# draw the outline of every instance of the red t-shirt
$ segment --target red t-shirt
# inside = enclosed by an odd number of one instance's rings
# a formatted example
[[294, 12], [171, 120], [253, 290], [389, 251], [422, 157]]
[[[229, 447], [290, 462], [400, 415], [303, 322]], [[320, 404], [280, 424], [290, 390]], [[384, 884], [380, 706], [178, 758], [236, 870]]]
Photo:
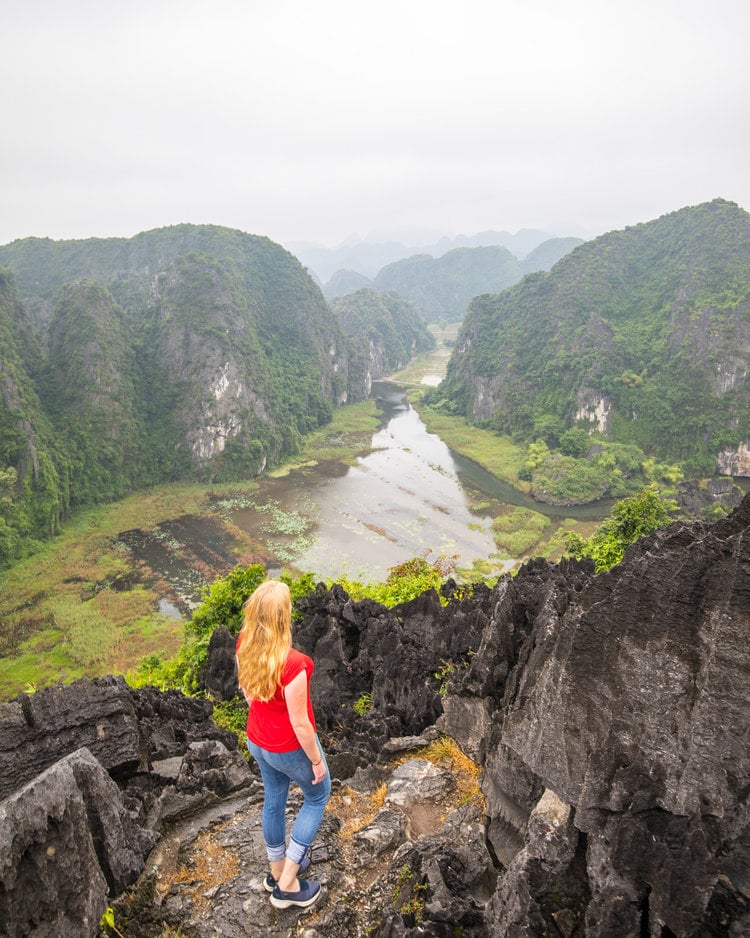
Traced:
[[307, 712], [314, 731], [316, 727], [309, 689], [314, 667], [313, 659], [291, 647], [282, 670], [280, 683], [271, 699], [264, 702], [253, 700], [249, 708], [246, 730], [248, 738], [254, 743], [264, 749], [275, 752], [286, 752], [301, 748], [290, 721], [283, 689], [288, 684], [304, 670], [307, 675]]

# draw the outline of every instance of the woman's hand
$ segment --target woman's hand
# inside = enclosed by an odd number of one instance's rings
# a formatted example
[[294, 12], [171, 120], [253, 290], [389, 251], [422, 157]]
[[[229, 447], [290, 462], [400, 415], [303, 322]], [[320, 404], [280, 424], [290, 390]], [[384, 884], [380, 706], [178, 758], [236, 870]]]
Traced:
[[322, 758], [318, 765], [312, 764], [313, 780], [312, 784], [317, 784], [325, 778], [327, 773], [327, 767], [325, 762]]

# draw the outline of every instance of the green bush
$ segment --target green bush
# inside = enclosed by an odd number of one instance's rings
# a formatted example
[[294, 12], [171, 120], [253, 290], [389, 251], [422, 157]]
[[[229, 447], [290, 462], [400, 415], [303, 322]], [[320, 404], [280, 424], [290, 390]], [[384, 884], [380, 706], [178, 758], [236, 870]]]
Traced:
[[210, 635], [218, 625], [224, 624], [234, 636], [238, 634], [242, 625], [243, 605], [252, 593], [266, 578], [266, 570], [262, 565], [255, 564], [247, 566], [238, 566], [225, 577], [216, 579], [203, 593], [201, 605], [193, 613], [190, 629], [198, 636]]
[[591, 437], [587, 431], [581, 428], [572, 428], [560, 434], [560, 450], [565, 455], [580, 458], [586, 457], [591, 447]]
[[353, 705], [353, 709], [361, 716], [363, 716], [373, 708], [373, 696], [371, 692], [364, 692]]
[[336, 580], [354, 601], [366, 598], [372, 599], [390, 608], [413, 599], [430, 589], [434, 589], [439, 593], [442, 584], [455, 568], [455, 559], [441, 555], [431, 563], [424, 557], [413, 558], [389, 569], [386, 581], [379, 583], [365, 583], [343, 579]]
[[566, 533], [566, 553], [578, 559], [588, 557], [592, 559], [598, 572], [610, 569], [621, 561], [627, 547], [640, 538], [669, 523], [676, 508], [674, 501], [663, 498], [655, 484], [651, 484], [637, 495], [621, 500], [614, 505], [609, 518], [599, 525], [590, 538], [585, 539], [572, 532]]
[[220, 728], [230, 731], [237, 736], [240, 753], [249, 760], [250, 756], [246, 743], [246, 728], [248, 712], [248, 708], [244, 698], [238, 696], [229, 700], [215, 703], [213, 707], [213, 719]]
[[493, 518], [492, 527], [493, 537], [498, 548], [504, 551], [509, 557], [518, 558], [523, 556], [540, 541], [545, 532], [551, 525], [550, 519], [541, 513], [522, 507], [516, 507], [506, 514]]

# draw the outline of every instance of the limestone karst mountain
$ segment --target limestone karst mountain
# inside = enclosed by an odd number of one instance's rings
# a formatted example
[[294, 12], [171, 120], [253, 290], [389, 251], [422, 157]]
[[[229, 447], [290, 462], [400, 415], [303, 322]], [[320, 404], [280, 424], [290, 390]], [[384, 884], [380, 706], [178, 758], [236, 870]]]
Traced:
[[363, 288], [372, 287], [372, 280], [356, 271], [348, 269], [341, 269], [335, 273], [323, 287], [323, 293], [330, 300], [347, 295]]
[[[394, 340], [369, 329], [372, 357], [363, 374], [359, 340], [350, 336], [298, 260], [269, 239], [218, 226], [180, 225], [125, 238], [57, 242], [31, 238], [0, 247], [0, 265], [7, 265], [0, 286], [0, 376], [0, 487], [0, 566], [18, 556], [21, 542], [47, 535], [70, 508], [119, 497], [139, 487], [182, 479], [223, 481], [250, 477], [298, 450], [303, 434], [329, 422], [333, 407], [364, 398], [368, 381], [384, 375], [375, 370]], [[357, 379], [350, 383], [349, 362], [356, 355]]]
[[746, 457], [750, 425], [750, 215], [735, 204], [719, 199], [602, 236], [575, 248], [546, 273], [531, 274], [501, 295], [476, 297], [465, 320], [443, 384], [430, 394], [432, 404], [523, 440], [559, 436], [572, 427], [598, 431], [615, 442], [634, 445], [660, 460], [679, 462], [695, 475], [725, 470], [742, 476], [750, 471]]
[[412, 303], [428, 322], [461, 321], [473, 296], [489, 293], [496, 294], [518, 282], [526, 273], [549, 269], [582, 241], [575, 238], [554, 238], [546, 240], [521, 261], [504, 246], [494, 245], [455, 248], [437, 257], [426, 254], [412, 256], [383, 267], [372, 282], [377, 289], [395, 291]]
[[[323, 292], [330, 299], [346, 295], [371, 285], [382, 291], [394, 291], [410, 302], [428, 322], [462, 321], [470, 300], [476, 295], [499, 292], [515, 283], [527, 273], [549, 269], [559, 260], [583, 241], [578, 238], [549, 238], [537, 245], [522, 261], [504, 244], [487, 232], [487, 244], [482, 244], [482, 235], [474, 239], [463, 239], [466, 243], [456, 248], [448, 238], [428, 250], [412, 253], [386, 264], [370, 278], [357, 270], [346, 268], [338, 269], [323, 286]], [[508, 244], [515, 243], [507, 237]]]
[[354, 396], [363, 397], [369, 394], [374, 376], [390, 374], [404, 368], [413, 357], [434, 348], [435, 342], [424, 321], [413, 306], [395, 293], [386, 293], [366, 287], [331, 301], [331, 307], [337, 317], [346, 336], [350, 339], [349, 380]]
[[497, 293], [516, 282], [520, 276], [519, 261], [502, 245], [472, 248], [457, 248], [436, 259], [426, 254], [417, 255], [384, 267], [374, 279], [375, 286], [382, 290], [394, 290], [414, 304], [430, 322], [461, 320], [471, 297], [483, 293]]

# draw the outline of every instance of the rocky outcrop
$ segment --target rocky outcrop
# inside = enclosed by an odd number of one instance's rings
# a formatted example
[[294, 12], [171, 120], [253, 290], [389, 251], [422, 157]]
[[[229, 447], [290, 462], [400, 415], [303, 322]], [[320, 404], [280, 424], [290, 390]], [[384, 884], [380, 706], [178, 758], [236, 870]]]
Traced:
[[[349, 838], [339, 836], [337, 814], [328, 815], [315, 853], [316, 873], [327, 887], [323, 902], [301, 932], [307, 937], [453, 935], [556, 935], [598, 938], [741, 936], [750, 931], [750, 761], [747, 687], [750, 665], [750, 496], [731, 515], [717, 524], [676, 523], [637, 542], [614, 570], [595, 576], [590, 562], [528, 562], [514, 577], [464, 590], [446, 583], [447, 606], [434, 591], [390, 610], [371, 601], [353, 602], [341, 588], [320, 586], [299, 605], [304, 616], [294, 642], [315, 658], [314, 694], [317, 720], [344, 811], [348, 791], [374, 795], [386, 785], [382, 808]], [[189, 798], [212, 781], [212, 819], [243, 773], [230, 765], [215, 778], [221, 739], [198, 741], [210, 724], [159, 732], [168, 710], [181, 708], [180, 697], [148, 692], [134, 704], [137, 720], [121, 730], [128, 754], [112, 765], [124, 803], [145, 832], [166, 830], [163, 820], [180, 818], [169, 799], [182, 792], [184, 812], [200, 806]], [[214, 884], [190, 893], [177, 883], [166, 897], [152, 892], [148, 914], [201, 936], [239, 934], [238, 915], [244, 911], [243, 933], [282, 937], [300, 933], [299, 913], [272, 915], [260, 885], [264, 865], [256, 788], [251, 810], [235, 817], [227, 808], [214, 832], [218, 842], [236, 851], [239, 863]], [[443, 815], [437, 809], [452, 792], [452, 765], [429, 766], [419, 757], [398, 768], [393, 753], [434, 739], [437, 732], [452, 736], [482, 767], [483, 817], [472, 803]], [[19, 754], [27, 747], [17, 701], [6, 711]], [[111, 678], [113, 708], [124, 715], [128, 693]], [[93, 899], [67, 898], [79, 922]], [[137, 786], [136, 750], [147, 767], [148, 784]], [[363, 715], [352, 706], [367, 695], [373, 707]], [[105, 715], [101, 721], [105, 740], [116, 732]], [[57, 690], [55, 711], [65, 712], [64, 689]], [[215, 644], [219, 655], [232, 643], [228, 633]], [[56, 731], [61, 739], [70, 720], [62, 718]], [[158, 931], [127, 931], [126, 935], [157, 935]], [[96, 719], [82, 723], [90, 738]], [[36, 719], [42, 739], [45, 720]]]
[[746, 442], [742, 442], [735, 448], [723, 450], [717, 455], [717, 471], [735, 477], [746, 477], [750, 476], [750, 448]]
[[12, 937], [30, 934], [79, 938], [93, 934], [111, 897], [120, 894], [142, 871], [146, 856], [167, 823], [215, 802], [253, 781], [248, 765], [238, 752], [237, 737], [218, 728], [210, 718], [211, 703], [153, 689], [130, 690], [122, 678], [111, 677], [45, 689], [0, 706], [0, 889], [0, 934]]
[[605, 436], [610, 436], [610, 415], [612, 408], [612, 400], [608, 395], [587, 387], [579, 389], [576, 396], [577, 409], [573, 418], [577, 426], [579, 421], [585, 421], [593, 432], [597, 432]]
[[217, 701], [226, 701], [239, 694], [235, 654], [237, 638], [231, 635], [226, 626], [221, 625], [214, 630], [209, 641], [207, 661], [201, 671], [200, 678], [201, 687]]
[[[371, 660], [374, 710], [369, 719], [376, 730], [398, 711], [401, 731], [418, 732], [437, 691], [430, 680], [439, 659], [467, 662], [452, 674], [439, 726], [483, 759], [489, 840], [504, 869], [484, 920], [489, 934], [542, 934], [562, 927], [594, 936], [722, 934], [721, 921], [750, 926], [746, 842], [750, 756], [747, 745], [750, 611], [750, 498], [730, 518], [714, 525], [678, 523], [636, 543], [616, 569], [596, 576], [583, 564], [528, 563], [514, 579], [505, 578], [491, 591], [477, 590], [471, 599], [426, 613], [426, 598], [360, 633], [355, 655], [351, 637], [360, 613], [356, 604], [332, 617], [310, 649], [335, 647], [349, 676]], [[387, 640], [378, 641], [377, 634], [388, 635], [388, 666], [378, 667]], [[447, 635], [460, 636], [459, 646], [447, 651]], [[311, 620], [322, 625], [322, 610]], [[454, 615], [452, 630], [442, 628]]]
[[[687, 481], [678, 484], [676, 501], [681, 509], [688, 517], [714, 520], [739, 506], [744, 496], [742, 489], [729, 478], [711, 478], [702, 483]], [[711, 518], [712, 513], [716, 516]]]
[[[590, 895], [580, 921], [587, 935], [720, 935], [715, 918], [729, 903], [747, 928], [747, 883], [741, 869], [749, 857], [744, 837], [748, 822], [747, 785], [750, 778], [750, 755], [747, 747], [750, 608], [750, 499], [727, 520], [712, 526], [676, 524], [631, 546], [622, 565], [586, 581], [533, 563], [504, 591], [514, 593], [530, 574], [539, 578], [532, 631], [518, 644], [518, 662], [510, 672], [491, 722], [485, 780], [489, 816], [501, 814], [528, 843], [531, 814], [537, 809], [540, 783], [574, 811], [563, 854], [538, 868], [530, 892], [549, 926], [556, 910], [548, 896], [585, 852], [585, 871], [577, 877]], [[474, 696], [496, 670], [497, 632], [508, 632], [508, 617], [493, 617], [479, 650], [454, 693]], [[486, 920], [502, 931], [511, 917], [518, 891], [495, 895]], [[445, 728], [460, 739], [461, 725], [447, 719]], [[530, 859], [523, 860], [527, 885]], [[582, 908], [579, 894], [573, 907]]]
[[[157, 412], [169, 415], [168, 423], [179, 429], [177, 445], [185, 449], [195, 464], [203, 465], [216, 460], [231, 442], [253, 427], [255, 437], [262, 436], [263, 427], [272, 427], [276, 418], [269, 401], [271, 381], [268, 363], [258, 336], [261, 331], [257, 312], [233, 290], [225, 266], [218, 261], [196, 254], [188, 254], [156, 277], [150, 290], [149, 309], [153, 329], [151, 354], [155, 355], [156, 367], [172, 377], [171, 383], [159, 389], [163, 395], [156, 400]], [[259, 472], [263, 454], [258, 448], [251, 461], [253, 472]], [[181, 393], [175, 394], [175, 386], [181, 387]]]
[[147, 836], [124, 805], [120, 790], [100, 763], [85, 747], [65, 756], [0, 803], [0, 842], [4, 845], [0, 860], [0, 930], [10, 938], [30, 934], [60, 938], [76, 938], [94, 933], [110, 894], [117, 895], [141, 873], [145, 854], [155, 840]]
[[134, 691], [121, 678], [111, 677], [78, 681], [68, 686], [54, 686], [0, 705], [0, 797], [5, 797], [31, 780], [67, 753], [85, 746], [114, 778], [135, 783], [140, 772], [148, 774], [154, 762], [185, 754], [191, 743], [217, 740], [228, 749], [237, 750], [237, 740], [233, 735], [219, 729], [210, 718], [212, 706], [208, 701], [185, 697], [177, 691], [161, 692], [149, 687]]

